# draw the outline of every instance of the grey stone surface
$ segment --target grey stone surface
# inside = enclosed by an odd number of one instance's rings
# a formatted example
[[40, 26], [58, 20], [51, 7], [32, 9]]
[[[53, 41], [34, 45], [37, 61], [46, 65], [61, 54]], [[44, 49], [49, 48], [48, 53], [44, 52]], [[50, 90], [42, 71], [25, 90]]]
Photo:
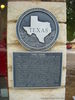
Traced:
[[45, 87], [56, 87], [61, 85], [61, 78], [62, 62], [62, 53], [41, 53], [43, 52], [39, 53], [28, 53], [16, 52], [14, 53], [13, 54], [13, 71], [14, 75], [13, 73], [14, 77], [14, 87], [42, 87], [40, 88]]

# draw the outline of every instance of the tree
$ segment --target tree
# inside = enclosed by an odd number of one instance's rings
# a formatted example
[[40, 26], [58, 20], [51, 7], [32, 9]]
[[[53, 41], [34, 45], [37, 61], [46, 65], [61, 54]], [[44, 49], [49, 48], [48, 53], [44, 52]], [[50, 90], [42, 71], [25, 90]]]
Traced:
[[68, 41], [72, 41], [75, 37], [75, 0], [67, 0], [67, 31], [68, 31], [67, 35], [67, 39]]

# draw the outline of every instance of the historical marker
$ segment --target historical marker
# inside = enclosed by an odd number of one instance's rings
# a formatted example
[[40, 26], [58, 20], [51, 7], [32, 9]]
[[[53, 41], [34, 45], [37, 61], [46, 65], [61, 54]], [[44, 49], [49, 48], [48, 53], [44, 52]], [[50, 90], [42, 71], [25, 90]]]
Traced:
[[62, 61], [62, 53], [57, 53], [43, 52], [42, 54], [41, 50], [47, 49], [52, 47], [56, 41], [58, 36], [59, 31], [59, 27], [58, 23], [56, 19], [52, 13], [44, 9], [38, 8], [33, 8], [23, 13], [19, 19], [17, 23], [17, 28], [16, 26], [17, 31], [17, 35], [18, 39], [23, 46], [28, 48], [33, 51], [36, 50], [41, 52], [35, 52], [23, 53], [21, 52], [17, 53], [13, 53], [13, 62], [14, 80], [14, 87], [57, 87], [61, 85], [61, 79]]
[[56, 19], [52, 13], [44, 9], [38, 8], [35, 8], [31, 9], [23, 13], [19, 19], [17, 23], [17, 28], [16, 26], [17, 34], [18, 39], [23, 46], [33, 50], [41, 50], [45, 49], [50, 48], [53, 46], [56, 41], [57, 37], [58, 37], [59, 29], [58, 23]]
[[50, 52], [42, 53], [43, 52], [37, 53], [26, 53], [20, 52], [17, 52], [13, 53], [13, 71], [14, 75], [13, 73], [14, 77], [14, 87], [40, 87], [40, 88], [44, 87], [48, 88], [49, 87], [57, 87], [61, 85], [61, 78], [62, 62], [62, 53], [48, 53]]

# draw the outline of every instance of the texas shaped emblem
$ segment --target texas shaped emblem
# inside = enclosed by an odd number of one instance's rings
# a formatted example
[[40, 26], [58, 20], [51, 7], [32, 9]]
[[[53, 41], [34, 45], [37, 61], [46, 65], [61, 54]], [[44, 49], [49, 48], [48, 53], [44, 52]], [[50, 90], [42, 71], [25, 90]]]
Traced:
[[35, 34], [39, 41], [40, 42], [44, 43], [44, 39], [47, 35], [51, 33], [51, 27], [49, 22], [42, 22], [38, 20], [38, 16], [31, 16], [31, 23], [30, 27], [23, 27], [26, 32], [27, 30], [27, 34], [31, 35], [34, 34]]

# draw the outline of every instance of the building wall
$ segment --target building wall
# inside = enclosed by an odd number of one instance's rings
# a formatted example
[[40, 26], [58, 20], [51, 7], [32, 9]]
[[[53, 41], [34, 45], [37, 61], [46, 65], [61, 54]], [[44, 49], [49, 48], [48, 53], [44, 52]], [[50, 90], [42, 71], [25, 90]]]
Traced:
[[[20, 1], [16, 2], [15, 1], [13, 2], [8, 2], [8, 15], [7, 32], [7, 47], [8, 55], [7, 53], [8, 59], [8, 78], [9, 94], [9, 100], [47, 100], [45, 99], [54, 100], [65, 100], [65, 91], [66, 75], [66, 23], [65, 25], [66, 21], [66, 3], [64, 2], [38, 2], [40, 1], [28, 2], [24, 1], [18, 2]], [[35, 7], [33, 8], [37, 7], [41, 7], [48, 10], [54, 14], [57, 19], [59, 23], [59, 29], [60, 27], [59, 36], [54, 46], [50, 49], [47, 51], [61, 52], [63, 53], [63, 57], [62, 64], [63, 62], [62, 74], [62, 78], [61, 87], [52, 89], [33, 89], [29, 90], [23, 89], [24, 90], [20, 89], [15, 89], [13, 86], [13, 76], [12, 55], [14, 51], [18, 52], [19, 51], [23, 52], [22, 51], [26, 52], [28, 50], [24, 48], [20, 45], [20, 44], [16, 36], [16, 23], [21, 14], [27, 10], [31, 8]]]

